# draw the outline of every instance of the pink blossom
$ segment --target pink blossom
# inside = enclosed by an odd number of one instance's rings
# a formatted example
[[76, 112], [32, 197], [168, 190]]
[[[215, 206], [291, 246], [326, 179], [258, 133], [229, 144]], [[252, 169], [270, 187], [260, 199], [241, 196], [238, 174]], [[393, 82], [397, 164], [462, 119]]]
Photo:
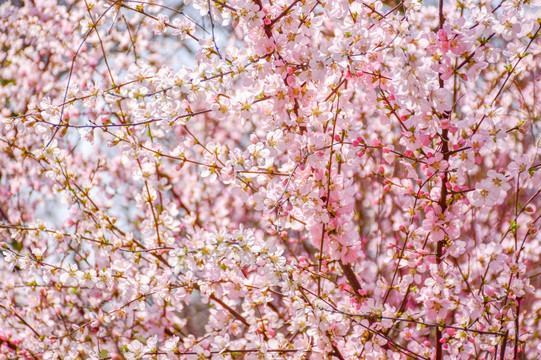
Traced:
[[512, 357], [536, 358], [540, 344], [540, 229], [539, 88], [538, 1], [505, 1], [499, 4], [445, 2], [441, 4], [406, 1], [394, 7], [385, 2], [293, 0], [251, 1], [168, 0], [164, 2], [0, 1], [0, 247], [0, 275], [0, 355], [8, 358], [245, 359], [382, 359], [425, 358], [434, 360]]

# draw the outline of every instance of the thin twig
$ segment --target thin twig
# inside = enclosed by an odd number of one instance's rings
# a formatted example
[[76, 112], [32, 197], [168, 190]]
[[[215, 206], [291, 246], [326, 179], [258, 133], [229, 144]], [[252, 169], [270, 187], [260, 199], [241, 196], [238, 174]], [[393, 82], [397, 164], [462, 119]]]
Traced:
[[218, 46], [216, 42], [215, 31], [214, 32], [215, 27], [212, 15], [211, 6], [210, 0], [208, 0], [208, 6], [209, 10], [208, 11], [208, 15], [210, 19], [211, 25], [211, 34], [213, 43], [215, 47], [216, 52], [220, 59], [222, 59]]

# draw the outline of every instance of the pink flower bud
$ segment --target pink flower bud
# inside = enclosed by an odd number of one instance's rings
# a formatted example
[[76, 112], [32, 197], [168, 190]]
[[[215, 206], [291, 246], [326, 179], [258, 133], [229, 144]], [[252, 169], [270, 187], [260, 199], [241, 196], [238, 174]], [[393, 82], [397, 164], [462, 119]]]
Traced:
[[481, 164], [483, 160], [482, 156], [478, 155], [476, 155], [475, 158], [475, 163], [479, 165], [480, 164]]
[[295, 84], [296, 86], [296, 81], [295, 76], [291, 75], [287, 77], [287, 82], [288, 86], [293, 87]]
[[443, 41], [447, 41], [448, 38], [447, 35], [446, 31], [442, 29], [439, 29], [438, 34], [437, 32], [438, 38], [438, 40]]
[[74, 224], [73, 220], [70, 218], [68, 218], [64, 223], [64, 227], [67, 228], [72, 227]]
[[457, 332], [457, 330], [452, 328], [448, 328], [447, 327], [446, 332], [449, 336], [455, 336]]

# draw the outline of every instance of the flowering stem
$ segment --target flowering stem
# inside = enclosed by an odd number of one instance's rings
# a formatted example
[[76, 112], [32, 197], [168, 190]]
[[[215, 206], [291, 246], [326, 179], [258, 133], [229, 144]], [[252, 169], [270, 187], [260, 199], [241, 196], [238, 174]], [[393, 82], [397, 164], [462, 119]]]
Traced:
[[428, 323], [426, 322], [412, 319], [392, 317], [376, 315], [364, 314], [354, 314], [334, 309], [327, 309], [321, 308], [323, 311], [342, 314], [347, 316], [364, 318], [369, 319], [379, 319], [390, 320], [400, 322], [407, 322], [415, 324], [422, 325], [427, 327], [431, 327], [447, 329], [451, 329], [480, 334], [485, 335], [490, 335], [506, 337], [507, 333], [488, 331], [479, 330], [456, 326], [441, 324]]
[[222, 58], [218, 46], [216, 42], [215, 35], [215, 30], [214, 32], [215, 27], [212, 15], [211, 5], [210, 0], [208, 0], [208, 6], [209, 10], [208, 11], [208, 15], [210, 19], [211, 25], [212, 39], [216, 52], [220, 58]]
[[502, 340], [502, 347], [500, 355], [500, 360], [504, 360], [505, 359], [505, 355], [506, 345], [508, 337], [508, 331], [506, 331]]
[[[330, 156], [328, 165], [327, 182], [327, 189], [325, 203], [325, 209], [328, 211], [330, 196], [330, 190], [332, 165], [332, 161], [334, 153], [334, 148], [335, 147], [331, 146], [330, 151]], [[322, 228], [321, 241], [320, 243], [319, 256], [318, 273], [321, 273], [322, 264], [323, 256], [323, 250], [326, 228], [326, 224], [324, 224]], [[339, 110], [339, 101], [337, 98], [336, 107], [336, 111], [335, 116], [333, 120], [333, 126], [331, 140], [331, 144], [334, 140], [336, 126]], [[321, 285], [321, 277], [318, 277], [318, 296], [320, 295]], [[337, 89], [341, 86], [339, 85]], [[343, 82], [339, 83], [342, 84]]]
[[27, 327], [35, 334], [38, 339], [41, 337], [39, 333], [22, 317], [16, 312], [13, 310], [11, 310], [4, 306], [0, 304], [0, 307], [10, 312], [21, 321], [22, 325], [23, 324]]
[[[441, 210], [441, 214], [444, 215], [447, 208], [446, 200], [447, 194], [447, 189], [446, 184], [448, 180], [447, 172], [445, 170], [444, 177], [441, 181], [441, 191], [439, 203]], [[443, 129], [441, 134], [442, 144], [441, 152], [442, 152], [444, 160], [447, 162], [449, 158], [448, 140], [448, 133], [447, 129]], [[436, 360], [441, 360], [443, 357], [443, 350], [441, 341], [442, 337], [442, 332], [439, 327], [436, 327]], [[437, 243], [436, 256], [436, 262], [439, 266], [442, 260], [441, 258], [443, 253], [443, 240], [439, 240]], [[442, 29], [445, 21], [443, 10], [443, 6], [444, 0], [439, 0], [439, 29]], [[444, 88], [444, 81], [441, 77], [441, 74], [438, 74], [439, 86], [440, 88]], [[443, 114], [443, 117], [449, 118], [449, 114]]]
[[301, 0], [296, 0], [292, 3], [283, 11], [275, 18], [272, 20], [269, 26], [272, 27], [272, 25], [273, 25], [290, 11], [294, 5], [300, 1]]
[[[525, 58], [525, 55], [520, 55], [518, 59], [514, 65], [510, 70], [506, 70], [507, 75], [502, 85], [499, 89], [497, 93], [490, 103], [491, 107], [496, 101], [502, 93], [506, 85], [510, 78], [515, 72], [515, 70], [521, 61], [521, 60]], [[531, 45], [538, 35], [541, 30], [541, 23], [540, 25], [532, 36], [530, 40], [523, 52], [523, 54], [526, 54]], [[487, 116], [486, 113], [476, 125], [473, 131], [472, 136], [476, 134], [484, 120], [485, 120]]]

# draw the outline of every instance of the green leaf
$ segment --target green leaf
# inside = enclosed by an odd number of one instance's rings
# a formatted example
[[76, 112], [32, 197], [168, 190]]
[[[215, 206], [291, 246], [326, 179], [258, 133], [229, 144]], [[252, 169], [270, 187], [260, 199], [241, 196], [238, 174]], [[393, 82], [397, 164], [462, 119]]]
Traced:
[[511, 223], [511, 227], [510, 228], [511, 232], [515, 235], [517, 230], [519, 229], [519, 227], [516, 222], [516, 221], [513, 220]]
[[0, 79], [0, 84], [1, 86], [5, 86], [11, 84], [16, 85], [16, 80], [14, 79]]
[[23, 245], [22, 242], [19, 242], [15, 240], [13, 240], [11, 244], [12, 248], [16, 251], [19, 252], [23, 249]]

